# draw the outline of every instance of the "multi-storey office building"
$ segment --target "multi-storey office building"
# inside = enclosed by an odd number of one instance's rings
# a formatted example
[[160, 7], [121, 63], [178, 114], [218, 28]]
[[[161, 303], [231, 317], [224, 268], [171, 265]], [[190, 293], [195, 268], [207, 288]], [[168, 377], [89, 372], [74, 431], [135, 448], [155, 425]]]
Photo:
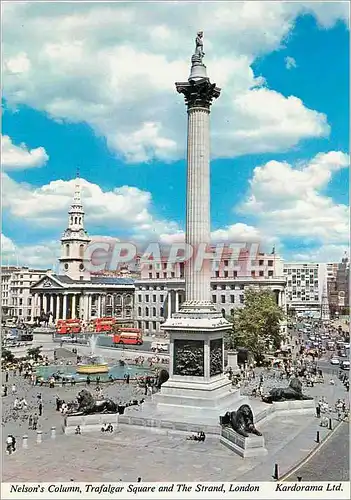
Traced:
[[25, 321], [30, 321], [33, 319], [34, 307], [33, 297], [31, 293], [31, 287], [39, 280], [46, 275], [47, 270], [33, 269], [26, 267], [2, 267], [1, 274], [1, 288], [2, 310], [2, 315], [13, 317]]
[[286, 297], [288, 309], [292, 309], [298, 313], [309, 312], [320, 313], [322, 302], [322, 298], [328, 277], [327, 268], [327, 264], [315, 263], [310, 263], [297, 262], [293, 263], [284, 263], [284, 267], [283, 271], [286, 278]]
[[328, 284], [328, 295], [330, 308], [332, 316], [339, 315], [345, 315], [349, 314], [349, 258], [345, 255], [340, 263], [336, 265], [336, 271], [333, 279]]

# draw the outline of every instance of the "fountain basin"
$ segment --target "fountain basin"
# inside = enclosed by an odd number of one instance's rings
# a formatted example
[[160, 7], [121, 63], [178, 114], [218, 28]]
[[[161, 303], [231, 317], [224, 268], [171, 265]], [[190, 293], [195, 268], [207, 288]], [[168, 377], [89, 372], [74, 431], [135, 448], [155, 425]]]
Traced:
[[88, 375], [108, 373], [109, 369], [108, 363], [103, 360], [100, 356], [94, 356], [92, 355], [85, 359], [84, 362], [80, 362], [77, 366], [76, 371], [79, 374], [84, 374]]
[[[153, 376], [153, 372], [149, 369], [145, 367], [141, 367], [133, 365], [132, 366], [128, 365], [122, 366], [119, 364], [111, 364], [106, 371], [98, 373], [91, 373], [91, 380], [94, 381], [98, 375], [101, 382], [109, 382], [109, 376], [116, 380], [123, 380], [128, 373], [131, 380], [143, 376]], [[52, 365], [50, 366], [39, 366], [36, 371], [38, 377], [43, 377], [46, 381], [55, 373], [59, 373], [61, 377], [65, 377], [67, 382], [71, 381], [73, 378], [77, 383], [82, 382], [86, 382], [86, 378], [87, 374], [82, 373], [78, 374], [78, 365]], [[82, 365], [79, 367], [90, 366], [90, 364]]]
[[93, 364], [89, 365], [89, 364], [78, 365], [76, 369], [76, 373], [80, 374], [84, 374], [88, 375], [93, 374], [107, 373], [109, 372], [109, 368], [108, 364], [103, 363], [101, 364]]

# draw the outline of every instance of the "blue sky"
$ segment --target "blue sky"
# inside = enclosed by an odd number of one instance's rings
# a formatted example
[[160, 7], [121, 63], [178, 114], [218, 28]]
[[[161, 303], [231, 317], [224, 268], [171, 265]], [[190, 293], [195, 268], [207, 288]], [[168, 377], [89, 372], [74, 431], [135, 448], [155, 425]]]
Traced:
[[[212, 108], [211, 212], [213, 241], [261, 240], [264, 248], [270, 250], [273, 243], [286, 260], [339, 261], [348, 245], [349, 35], [345, 4], [281, 4], [251, 2], [234, 4], [212, 3], [206, 12], [193, 5], [149, 4], [149, 16], [143, 11], [144, 5], [117, 4], [53, 5], [19, 5], [4, 9], [4, 81], [2, 161], [3, 165], [3, 255], [29, 265], [51, 265], [60, 236], [66, 225], [67, 212], [73, 194], [75, 173], [79, 166], [87, 216], [86, 225], [89, 233], [136, 240], [169, 242], [182, 237], [185, 215], [185, 169], [186, 109], [172, 82], [187, 79], [194, 38], [199, 23], [205, 32], [205, 60], [210, 78], [222, 87], [222, 95]], [[132, 21], [144, 23], [139, 32], [135, 34]], [[185, 27], [184, 16], [192, 20]]]

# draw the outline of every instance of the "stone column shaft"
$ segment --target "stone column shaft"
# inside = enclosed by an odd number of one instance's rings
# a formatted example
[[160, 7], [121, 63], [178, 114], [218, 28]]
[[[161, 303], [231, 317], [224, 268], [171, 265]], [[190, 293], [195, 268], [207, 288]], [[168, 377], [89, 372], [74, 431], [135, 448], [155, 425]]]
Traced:
[[53, 311], [54, 307], [54, 296], [52, 295], [50, 295], [50, 301], [49, 312], [53, 312], [51, 313], [55, 312]]
[[171, 303], [171, 290], [168, 291], [167, 300], [167, 317], [168, 319], [171, 318], [171, 308], [172, 310]]
[[101, 317], [102, 316], [101, 313], [101, 299], [102, 299], [101, 295], [98, 295], [97, 308], [97, 317]]
[[71, 315], [72, 319], [75, 319], [76, 317], [76, 294], [73, 294], [72, 299], [72, 311]]
[[83, 305], [84, 313], [84, 320], [86, 321], [88, 320], [89, 310], [88, 312], [89, 304], [89, 299], [88, 295], [85, 295], [84, 298], [84, 307]]
[[33, 322], [36, 315], [36, 306], [37, 298], [37, 294], [34, 294], [32, 299], [31, 316], [31, 322]]
[[[208, 108], [195, 107], [189, 109], [188, 113], [187, 178], [187, 199], [186, 222], [186, 241], [193, 249], [193, 256], [196, 256], [200, 244], [206, 245], [210, 244], [210, 167], [209, 163], [210, 147], [210, 112]], [[210, 261], [204, 261], [201, 268], [195, 265], [195, 258], [185, 263], [186, 301], [210, 302]]]
[[175, 312], [178, 312], [179, 308], [179, 293], [176, 289], [175, 294]]
[[47, 311], [47, 296], [45, 293], [43, 296], [43, 309], [46, 314]]
[[67, 319], [67, 296], [68, 295], [64, 294], [63, 299], [63, 319]]
[[61, 297], [58, 293], [56, 296], [56, 312], [55, 316], [56, 322], [59, 318], [60, 320], [60, 299]]

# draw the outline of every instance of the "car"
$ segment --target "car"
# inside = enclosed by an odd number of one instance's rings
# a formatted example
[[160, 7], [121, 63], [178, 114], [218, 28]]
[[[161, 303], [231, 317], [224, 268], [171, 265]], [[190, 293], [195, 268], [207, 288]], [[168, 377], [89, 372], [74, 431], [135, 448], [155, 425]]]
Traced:
[[340, 364], [340, 360], [337, 358], [331, 358], [330, 361], [331, 364], [334, 365], [338, 365]]
[[151, 350], [154, 352], [168, 352], [169, 345], [166, 343], [161, 343], [153, 342], [151, 346]]
[[340, 367], [343, 370], [350, 370], [350, 362], [348, 361], [342, 361]]
[[344, 343], [344, 348], [346, 349], [350, 349], [350, 343]]

